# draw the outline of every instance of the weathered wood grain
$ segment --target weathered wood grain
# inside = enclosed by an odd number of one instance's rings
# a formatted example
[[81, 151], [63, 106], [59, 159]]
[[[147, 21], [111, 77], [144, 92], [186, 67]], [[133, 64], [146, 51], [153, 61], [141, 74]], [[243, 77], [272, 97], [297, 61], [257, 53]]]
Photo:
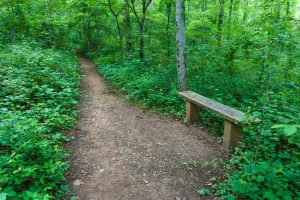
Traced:
[[242, 112], [222, 104], [191, 91], [186, 91], [182, 92], [179, 92], [179, 95], [183, 97], [188, 101], [201, 107], [205, 108], [214, 112], [220, 115], [229, 121], [234, 122], [240, 122], [244, 120], [245, 118], [245, 114]]
[[239, 142], [241, 141], [242, 137], [242, 132], [243, 128], [240, 126], [236, 125], [233, 123], [229, 121], [225, 120], [224, 123], [224, 129], [223, 142], [223, 146], [229, 149], [229, 148], [233, 148], [237, 147]]
[[189, 122], [197, 122], [199, 119], [199, 106], [192, 103], [193, 102], [186, 101], [186, 120]]

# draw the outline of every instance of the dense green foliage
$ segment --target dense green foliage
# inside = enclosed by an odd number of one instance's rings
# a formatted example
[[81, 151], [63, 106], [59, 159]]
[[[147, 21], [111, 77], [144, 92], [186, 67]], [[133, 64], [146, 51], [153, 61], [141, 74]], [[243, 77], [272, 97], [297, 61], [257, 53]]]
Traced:
[[[176, 70], [172, 67], [157, 67], [147, 68], [144, 64], [139, 62], [139, 60], [133, 60], [119, 64], [103, 64], [100, 58], [99, 64], [100, 64], [99, 72], [102, 73], [105, 78], [110, 81], [113, 86], [120, 89], [124, 93], [128, 94], [128, 99], [139, 102], [144, 108], [153, 108], [160, 113], [171, 114], [178, 117], [182, 116], [184, 107], [183, 101], [178, 97], [177, 92]], [[170, 74], [170, 76], [166, 78], [164, 74]]]
[[76, 107], [79, 97], [78, 87], [79, 85], [79, 77], [77, 60], [73, 54], [66, 51], [52, 50], [47, 50], [39, 48], [34, 44], [25, 43], [20, 45], [11, 45], [1, 46], [0, 59], [0, 173], [0, 195], [2, 200], [6, 196], [10, 199], [49, 199], [58, 198], [62, 196], [67, 187], [63, 185], [64, 179], [64, 174], [69, 166], [64, 160], [66, 154], [62, 147], [62, 142], [67, 138], [60, 132], [64, 129], [70, 128], [74, 125], [77, 114]]
[[[262, 119], [259, 124], [248, 125], [243, 137], [244, 142], [233, 155], [226, 169], [228, 173], [222, 182], [214, 187], [216, 193], [226, 199], [293, 199], [300, 198], [300, 127], [300, 51], [299, 10], [300, 2], [296, 0], [227, 0], [203, 0], [199, 1], [189, 0], [186, 4], [186, 21], [188, 82], [191, 90]], [[152, 108], [161, 113], [182, 117], [184, 113], [184, 102], [177, 96], [178, 88], [177, 84], [175, 46], [175, 2], [171, 0], [154, 1], [154, 6], [145, 0], [133, 1], [101, 0], [74, 0], [68, 1], [46, 0], [4, 1], [0, 15], [0, 37], [6, 42], [16, 42], [26, 36], [42, 43], [44, 47], [61, 47], [78, 48], [95, 60], [99, 67], [100, 73], [116, 87], [128, 95], [129, 99], [136, 101], [146, 108]], [[22, 54], [29, 68], [41, 65], [50, 67], [54, 61], [48, 59], [36, 60], [43, 50], [33, 51], [20, 51], [17, 46], [8, 48], [4, 66], [10, 66], [21, 58], [12, 55]], [[50, 110], [46, 113], [36, 116], [44, 116], [35, 122], [30, 123], [29, 129], [41, 133], [46, 131], [31, 126], [42, 123], [47, 132], [56, 132], [57, 126], [71, 125], [73, 117], [68, 117], [63, 113], [55, 118], [45, 116], [56, 116], [58, 111]], [[47, 88], [39, 87], [32, 89], [43, 97], [50, 98], [57, 85], [55, 73], [48, 77], [49, 71], [36, 71], [41, 73], [41, 78], [45, 72], [48, 78], [34, 81], [53, 81], [55, 87], [50, 84], [42, 84], [54, 89], [47, 92]], [[222, 120], [209, 112], [201, 112], [201, 121], [209, 127], [213, 127], [215, 132], [221, 133]], [[22, 102], [16, 110], [24, 111], [28, 102], [37, 98], [24, 99], [19, 97], [11, 102]], [[6, 119], [17, 119], [12, 114], [9, 106], [4, 107]], [[55, 105], [70, 106], [72, 101], [64, 100]], [[10, 84], [13, 90], [21, 84], [13, 79]], [[47, 50], [50, 58], [56, 53], [52, 50]], [[5, 93], [5, 98], [1, 97], [1, 101], [9, 96], [20, 96]], [[20, 115], [30, 115], [30, 112], [20, 112]], [[70, 71], [66, 71], [63, 75], [72, 76]], [[76, 92], [69, 92], [71, 100]], [[32, 94], [26, 88], [22, 92]], [[36, 104], [38, 109], [45, 104]], [[11, 68], [17, 71], [23, 69]], [[72, 107], [65, 112], [71, 112]], [[5, 74], [10, 70], [4, 70]]]

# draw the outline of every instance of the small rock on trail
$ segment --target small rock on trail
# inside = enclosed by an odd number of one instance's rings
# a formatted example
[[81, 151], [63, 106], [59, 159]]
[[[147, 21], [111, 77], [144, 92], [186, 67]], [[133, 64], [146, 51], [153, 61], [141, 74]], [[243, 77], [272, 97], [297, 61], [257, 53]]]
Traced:
[[81, 181], [77, 179], [77, 181], [76, 179], [73, 183], [74, 186], [79, 186], [83, 184], [83, 182], [81, 182]]

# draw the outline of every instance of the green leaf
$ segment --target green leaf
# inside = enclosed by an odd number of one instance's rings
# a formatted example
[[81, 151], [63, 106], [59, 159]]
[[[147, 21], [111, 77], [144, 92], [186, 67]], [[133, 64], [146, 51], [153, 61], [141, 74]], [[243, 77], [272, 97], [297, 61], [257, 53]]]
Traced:
[[257, 178], [258, 183], [259, 182], [263, 182], [264, 181], [264, 177], [259, 175]]
[[289, 136], [290, 136], [297, 132], [297, 128], [296, 127], [291, 125], [287, 125], [286, 127], [285, 125], [284, 132], [285, 134]]
[[273, 129], [283, 128], [287, 125], [282, 124], [278, 124], [271, 127]]
[[6, 108], [2, 108], [0, 109], [4, 112], [7, 112], [9, 110]]
[[8, 192], [7, 196], [10, 197], [15, 197], [17, 195], [15, 191], [11, 191], [9, 192]]
[[229, 194], [225, 196], [224, 199], [229, 200], [235, 200], [235, 197], [231, 194]]
[[210, 195], [210, 191], [208, 189], [204, 188], [201, 189], [196, 192], [201, 196], [206, 196]]
[[264, 193], [263, 197], [267, 199], [273, 200], [274, 199], [279, 199], [275, 196], [274, 196], [272, 192], [268, 191], [264, 192]]
[[0, 200], [6, 200], [7, 194], [8, 193], [0, 193]]

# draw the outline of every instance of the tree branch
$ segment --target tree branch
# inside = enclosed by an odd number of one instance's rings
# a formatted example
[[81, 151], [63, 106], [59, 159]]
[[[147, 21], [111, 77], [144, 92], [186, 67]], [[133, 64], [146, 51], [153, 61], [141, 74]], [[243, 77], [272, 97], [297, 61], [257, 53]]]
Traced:
[[141, 22], [139, 17], [136, 11], [136, 10], [133, 0], [130, 0], [130, 1], [132, 5], [131, 7], [128, 1], [126, 1], [127, 4], [133, 12], [136, 18], [139, 25], [141, 26]]

